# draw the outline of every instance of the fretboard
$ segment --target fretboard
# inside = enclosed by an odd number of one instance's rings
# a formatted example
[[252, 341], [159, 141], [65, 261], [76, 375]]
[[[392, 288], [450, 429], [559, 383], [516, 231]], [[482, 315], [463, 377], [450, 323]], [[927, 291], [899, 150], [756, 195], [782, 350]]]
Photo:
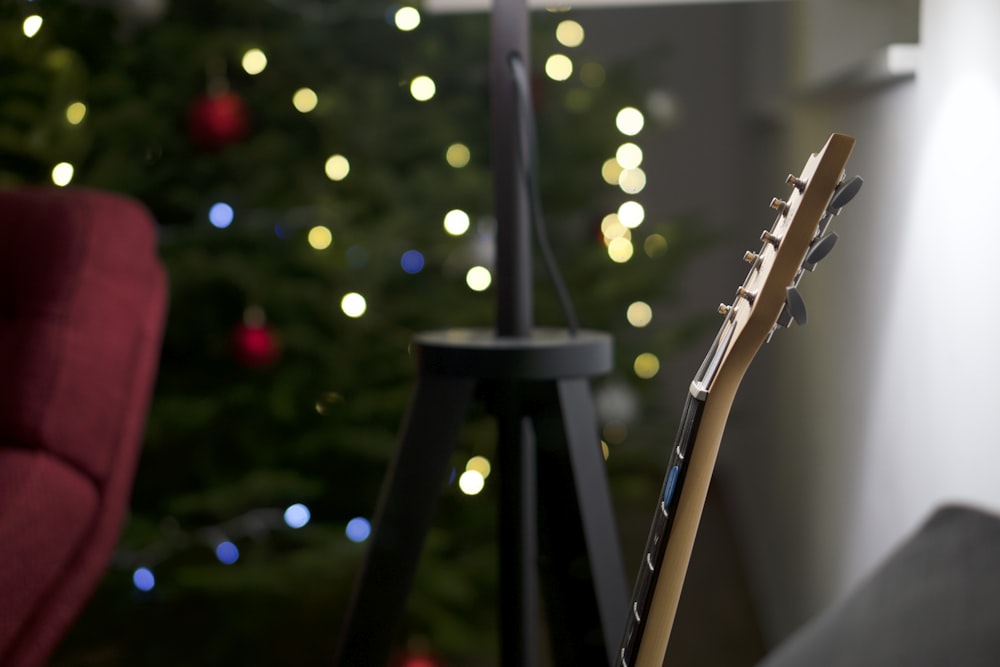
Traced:
[[669, 460], [666, 474], [652, 522], [636, 581], [617, 663], [621, 667], [634, 667], [652, 602], [652, 596], [675, 517], [678, 500], [694, 445], [705, 403], [689, 393], [685, 406], [681, 422]]

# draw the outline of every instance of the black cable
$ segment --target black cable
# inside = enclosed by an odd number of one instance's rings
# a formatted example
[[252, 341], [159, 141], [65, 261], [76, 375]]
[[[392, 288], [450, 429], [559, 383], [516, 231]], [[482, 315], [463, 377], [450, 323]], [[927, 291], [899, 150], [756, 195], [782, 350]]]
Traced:
[[531, 104], [530, 84], [525, 65], [518, 53], [512, 53], [509, 59], [518, 105], [517, 121], [519, 138], [518, 147], [519, 164], [528, 194], [530, 210], [530, 220], [545, 267], [555, 290], [566, 320], [570, 336], [576, 336], [579, 327], [577, 317], [568, 292], [555, 260], [547, 235], [542, 209], [538, 176], [538, 155], [537, 136]]

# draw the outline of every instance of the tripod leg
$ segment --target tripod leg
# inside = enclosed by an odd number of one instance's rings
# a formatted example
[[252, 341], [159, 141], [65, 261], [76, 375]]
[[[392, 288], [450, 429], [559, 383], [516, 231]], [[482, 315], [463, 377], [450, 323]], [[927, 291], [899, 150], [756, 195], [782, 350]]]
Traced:
[[498, 425], [498, 444], [497, 453], [500, 476], [499, 520], [500, 566], [500, 612], [501, 664], [505, 667], [535, 667], [538, 663], [539, 613], [538, 578], [536, 561], [538, 552], [535, 456], [535, 438], [521, 403], [518, 384], [513, 382], [499, 383], [493, 406]]
[[597, 422], [587, 380], [582, 378], [540, 383], [538, 401], [532, 412], [538, 443], [538, 466], [539, 532], [543, 592], [549, 614], [556, 663], [586, 666], [612, 664], [624, 627], [628, 602], [623, 563], [603, 458], [597, 433]]
[[383, 667], [387, 662], [394, 637], [403, 613], [423, 544], [449, 471], [449, 459], [475, 388], [476, 379], [429, 375], [418, 377], [415, 391], [401, 430], [398, 447], [381, 490], [367, 556], [355, 585], [351, 604], [343, 627], [335, 665], [342, 667]]

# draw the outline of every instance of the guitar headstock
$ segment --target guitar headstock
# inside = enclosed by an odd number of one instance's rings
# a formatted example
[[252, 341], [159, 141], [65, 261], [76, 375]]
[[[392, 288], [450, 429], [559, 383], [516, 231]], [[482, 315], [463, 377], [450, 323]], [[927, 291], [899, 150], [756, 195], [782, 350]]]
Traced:
[[830, 222], [857, 193], [863, 182], [858, 176], [846, 180], [844, 170], [855, 143], [854, 138], [841, 134], [832, 134], [820, 152], [811, 155], [799, 175], [790, 174], [786, 181], [792, 190], [786, 199], [773, 198], [771, 206], [778, 213], [772, 227], [761, 234], [761, 249], [747, 252], [743, 257], [751, 268], [731, 304], [721, 304], [718, 311], [726, 317], [712, 352], [705, 361], [691, 387], [695, 395], [706, 395], [719, 377], [732, 369], [738, 382], [758, 349], [780, 328], [807, 322], [806, 309], [797, 287], [801, 277], [828, 254], [837, 241], [837, 234], [827, 231]]

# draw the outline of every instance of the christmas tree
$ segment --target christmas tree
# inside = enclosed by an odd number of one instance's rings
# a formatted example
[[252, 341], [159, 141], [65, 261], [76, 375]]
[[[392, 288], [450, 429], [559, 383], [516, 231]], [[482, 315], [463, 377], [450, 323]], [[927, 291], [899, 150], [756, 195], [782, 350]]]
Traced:
[[[427, 16], [418, 9], [362, 0], [216, 0], [167, 4], [166, 0], [23, 1], [0, 8], [0, 187], [37, 183], [101, 188], [135, 196], [150, 208], [161, 227], [161, 254], [171, 277], [171, 310], [130, 520], [110, 572], [53, 665], [313, 665], [329, 660], [416, 370], [407, 348], [415, 331], [493, 323], [493, 238], [488, 115], [488, 16]], [[533, 15], [534, 96], [540, 140], [542, 196], [555, 250], [584, 326], [615, 333], [618, 371], [595, 386], [614, 490], [623, 497], [658, 487], [660, 467], [648, 465], [640, 428], [671, 430], [648, 404], [659, 361], [702, 328], [701, 320], [647, 328], [654, 310], [670, 302], [683, 261], [708, 241], [688, 219], [643, 220], [640, 133], [644, 121], [641, 91], [626, 71], [612, 70], [585, 53], [585, 16], [551, 11]], [[427, 654], [445, 665], [495, 664], [495, 497], [488, 477], [494, 437], [492, 420], [479, 408], [466, 422], [436, 526], [429, 537], [401, 637], [401, 655]], [[535, 303], [538, 324], [565, 326], [552, 289], [540, 280]], [[467, 469], [483, 483], [481, 494], [457, 482]]]

